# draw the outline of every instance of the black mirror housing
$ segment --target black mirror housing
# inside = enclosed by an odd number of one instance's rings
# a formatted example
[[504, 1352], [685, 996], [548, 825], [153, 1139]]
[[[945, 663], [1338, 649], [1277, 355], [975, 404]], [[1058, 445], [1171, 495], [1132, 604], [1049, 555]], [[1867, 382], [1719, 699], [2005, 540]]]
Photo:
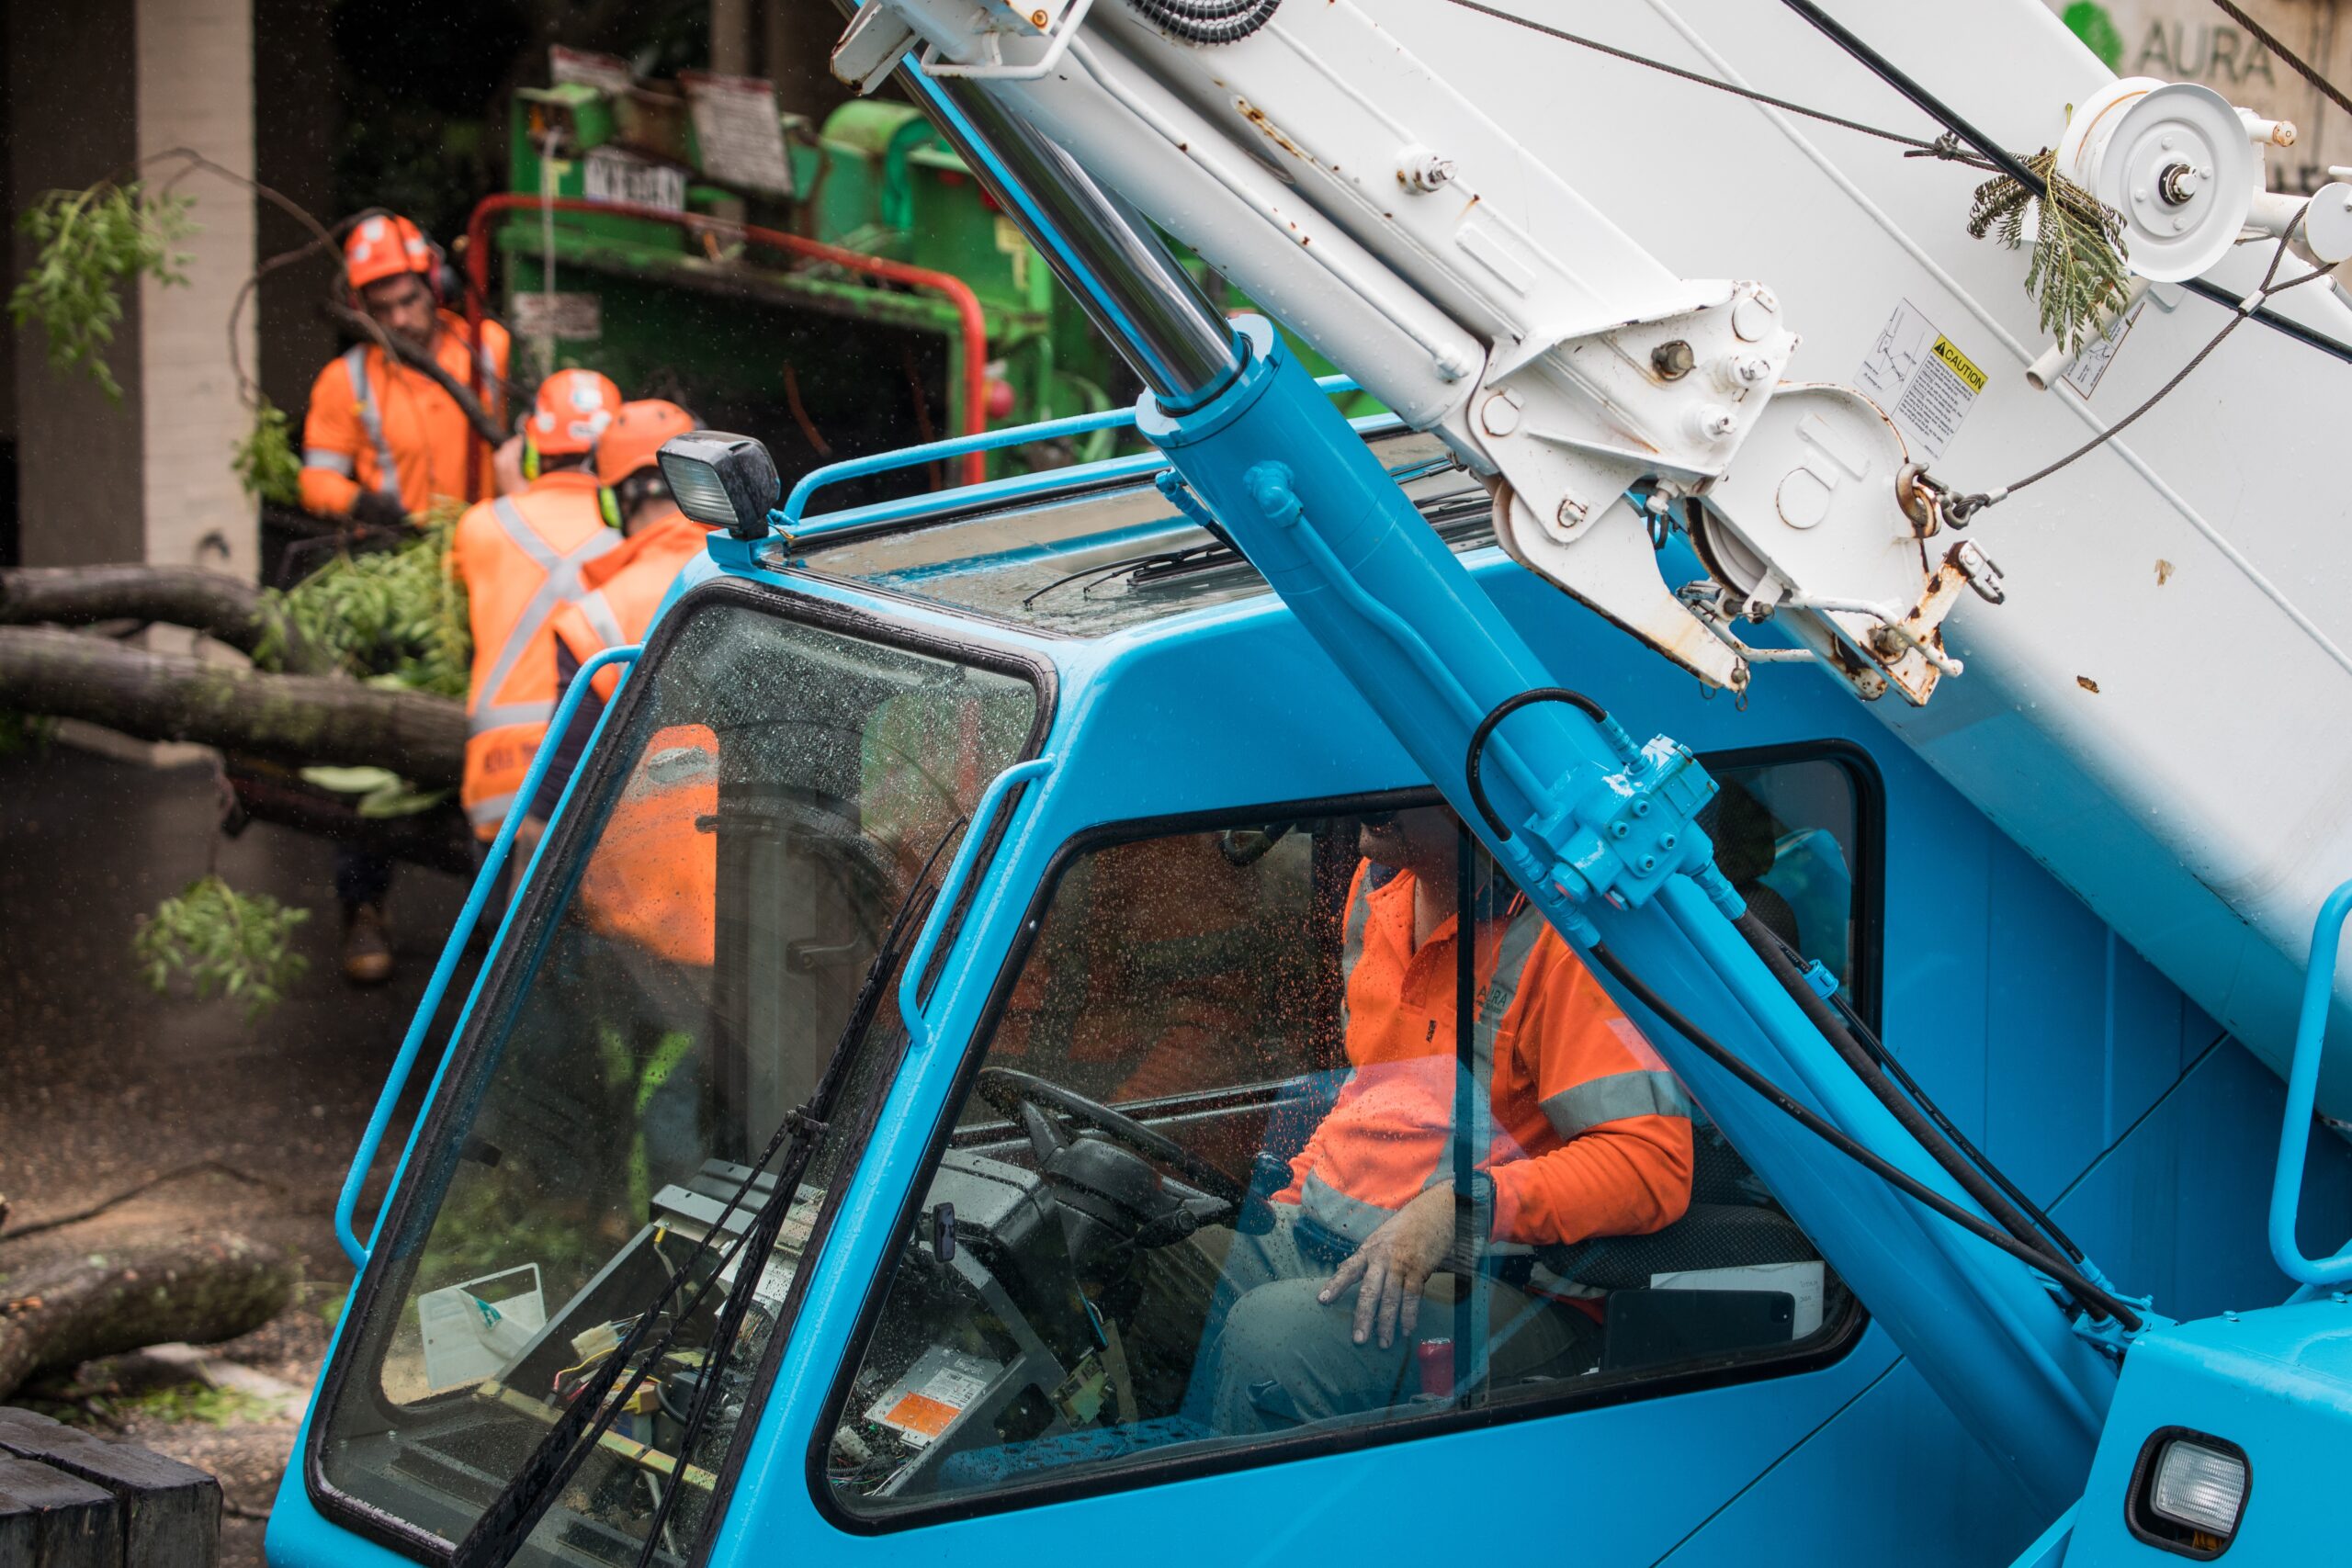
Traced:
[[669, 439], [658, 452], [658, 462], [673, 499], [687, 516], [709, 527], [724, 527], [737, 539], [756, 540], [769, 534], [768, 514], [782, 498], [779, 472], [764, 445], [754, 437], [719, 431], [696, 430]]

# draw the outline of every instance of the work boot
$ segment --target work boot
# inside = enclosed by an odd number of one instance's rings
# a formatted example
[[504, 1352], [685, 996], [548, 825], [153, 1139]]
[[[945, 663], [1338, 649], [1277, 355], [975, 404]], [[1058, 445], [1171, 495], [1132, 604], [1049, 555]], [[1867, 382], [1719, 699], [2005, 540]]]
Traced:
[[393, 952], [379, 904], [363, 904], [346, 907], [341, 967], [347, 983], [368, 986], [384, 983], [392, 976]]

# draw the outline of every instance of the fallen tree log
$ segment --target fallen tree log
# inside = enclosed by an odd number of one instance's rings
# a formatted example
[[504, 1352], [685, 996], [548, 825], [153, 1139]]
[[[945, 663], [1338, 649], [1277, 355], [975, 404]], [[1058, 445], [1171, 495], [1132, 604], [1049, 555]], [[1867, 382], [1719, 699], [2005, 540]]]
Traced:
[[229, 1231], [183, 1232], [111, 1242], [95, 1255], [78, 1249], [10, 1270], [0, 1296], [0, 1402], [38, 1371], [72, 1368], [85, 1361], [167, 1342], [216, 1343], [248, 1333], [271, 1320], [291, 1304], [300, 1272], [281, 1251]]
[[[85, 567], [0, 569], [0, 626], [52, 625], [79, 627], [120, 619], [185, 626], [252, 657], [279, 616], [275, 615], [260, 590], [239, 579], [194, 568], [135, 564], [114, 564]], [[326, 674], [334, 669], [332, 653], [308, 649], [292, 626], [282, 626], [283, 663], [288, 672]]]
[[375, 688], [344, 677], [271, 674], [122, 646], [103, 638], [48, 628], [0, 627], [0, 707], [35, 715], [80, 718], [142, 739], [193, 742], [300, 764], [379, 765], [428, 788], [453, 785], [461, 780], [467, 728], [462, 704], [445, 697]]

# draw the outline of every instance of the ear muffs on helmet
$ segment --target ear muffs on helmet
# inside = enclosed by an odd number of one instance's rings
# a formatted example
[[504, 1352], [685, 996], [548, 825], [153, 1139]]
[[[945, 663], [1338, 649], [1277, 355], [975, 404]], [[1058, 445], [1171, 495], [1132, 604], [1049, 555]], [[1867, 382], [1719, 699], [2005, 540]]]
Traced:
[[623, 516], [618, 498], [612, 488], [600, 486], [597, 492], [600, 515], [607, 525], [617, 530], [624, 526]]
[[540, 477], [541, 460], [536, 442], [526, 436], [522, 452], [521, 465], [523, 476], [527, 482], [535, 482]]

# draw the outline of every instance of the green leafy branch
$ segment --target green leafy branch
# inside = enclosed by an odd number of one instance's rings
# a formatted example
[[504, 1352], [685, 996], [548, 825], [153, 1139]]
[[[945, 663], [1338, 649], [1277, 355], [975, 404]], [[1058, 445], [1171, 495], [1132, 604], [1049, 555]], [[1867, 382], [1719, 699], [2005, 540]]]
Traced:
[[175, 248], [193, 231], [189, 198], [135, 180], [125, 184], [104, 182], [82, 191], [49, 191], [26, 211], [18, 225], [38, 249], [34, 264], [11, 294], [8, 310], [17, 327], [37, 321], [47, 339], [49, 363], [61, 374], [82, 367], [111, 400], [119, 402], [122, 389], [103, 356], [124, 313], [122, 288], [146, 275], [167, 286], [184, 284], [188, 254]]
[[2054, 151], [2046, 148], [2022, 162], [2044, 182], [2049, 195], [2041, 199], [2008, 175], [1997, 175], [1976, 187], [1968, 223], [1971, 237], [1982, 239], [1989, 233], [2012, 251], [2023, 247], [2028, 209], [2035, 213], [2034, 233], [2025, 288], [2038, 301], [2041, 327], [2070, 354], [2099, 326], [2104, 310], [2124, 299], [2128, 288], [2122, 247], [2123, 219], [2057, 170]]
[[232, 445], [232, 466], [246, 493], [256, 499], [288, 506], [300, 504], [300, 477], [301, 465], [292, 444], [288, 415], [265, 396], [256, 394], [254, 402], [254, 423], [245, 440]]
[[346, 672], [376, 683], [461, 699], [468, 694], [472, 657], [466, 591], [448, 568], [447, 558], [458, 514], [455, 505], [437, 505], [414, 535], [388, 550], [340, 554], [291, 590], [267, 592], [271, 626], [255, 649], [255, 661], [269, 669], [282, 667], [289, 626], [307, 648], [327, 650]]
[[[51, 363], [61, 374], [80, 367], [116, 401], [121, 389], [102, 356], [124, 314], [123, 294], [130, 282], [148, 275], [167, 285], [184, 284], [188, 254], [175, 248], [195, 230], [187, 215], [193, 203], [172, 187], [194, 171], [208, 174], [270, 203], [301, 225], [311, 237], [300, 246], [264, 261], [242, 284], [227, 321], [230, 357], [243, 401], [254, 411], [254, 422], [245, 439], [232, 446], [232, 465], [249, 495], [289, 505], [299, 502], [299, 468], [285, 414], [264, 397], [244, 367], [238, 326], [245, 307], [264, 277], [317, 254], [334, 251], [348, 222], [329, 228], [285, 194], [184, 146], [144, 156], [120, 174], [80, 191], [50, 191], [23, 214], [19, 225], [37, 243], [35, 265], [9, 297], [9, 311], [17, 328], [38, 321], [47, 337]], [[175, 170], [160, 186], [125, 175], [160, 169]]]
[[292, 930], [311, 919], [309, 909], [286, 907], [268, 896], [239, 894], [216, 874], [207, 874], [160, 905], [153, 915], [141, 917], [132, 941], [132, 953], [149, 985], [160, 995], [168, 995], [175, 977], [186, 977], [199, 1001], [218, 994], [243, 1002], [248, 1024], [272, 1009], [309, 965], [305, 957], [290, 950]]

